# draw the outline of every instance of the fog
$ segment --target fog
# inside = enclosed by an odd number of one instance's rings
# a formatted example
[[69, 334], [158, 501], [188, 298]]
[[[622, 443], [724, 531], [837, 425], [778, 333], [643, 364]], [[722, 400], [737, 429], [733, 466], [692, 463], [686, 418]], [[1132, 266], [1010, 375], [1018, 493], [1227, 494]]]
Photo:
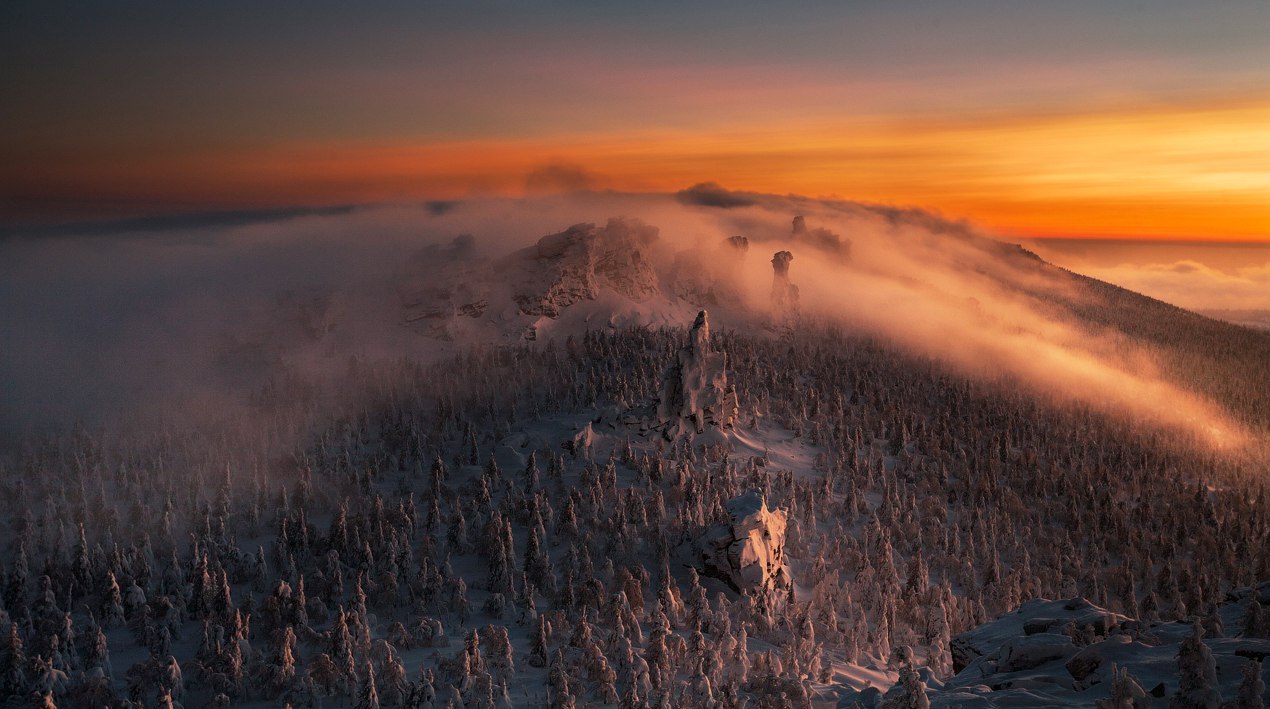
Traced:
[[[249, 396], [264, 378], [282, 369], [318, 380], [339, 376], [352, 356], [367, 361], [436, 357], [468, 344], [435, 340], [404, 322], [401, 284], [440, 281], [447, 270], [463, 263], [476, 279], [488, 263], [573, 224], [626, 215], [661, 229], [649, 257], [663, 279], [682, 252], [700, 248], [707, 265], [724, 238], [738, 233], [751, 240], [735, 309], [756, 314], [733, 325], [754, 327], [770, 322], [771, 253], [785, 248], [794, 254], [790, 280], [800, 288], [803, 318], [833, 322], [880, 336], [976, 376], [1005, 377], [1044, 395], [1079, 401], [1115, 414], [1185, 430], [1217, 445], [1236, 445], [1245, 434], [1214, 405], [1162, 376], [1153, 353], [1116, 332], [1094, 331], [1073, 318], [1063, 304], [1093, 297], [1023, 250], [982, 238], [969, 226], [916, 210], [736, 192], [707, 184], [673, 195], [591, 192], [360, 208], [238, 223], [76, 234], [13, 236], [0, 242], [0, 389], [0, 427], [9, 433], [53, 423], [98, 422], [135, 410], [181, 416], [250, 416]], [[804, 215], [809, 232], [791, 235], [791, 218]]]
[[1037, 240], [1027, 245], [1053, 263], [1124, 287], [1185, 308], [1199, 311], [1226, 310], [1270, 311], [1270, 242], [1204, 242], [1061, 240]]
[[1121, 264], [1110, 267], [1094, 267], [1085, 270], [1086, 274], [1192, 310], [1270, 310], [1270, 262], [1225, 270], [1218, 269], [1198, 261], [1189, 259], [1169, 263]]

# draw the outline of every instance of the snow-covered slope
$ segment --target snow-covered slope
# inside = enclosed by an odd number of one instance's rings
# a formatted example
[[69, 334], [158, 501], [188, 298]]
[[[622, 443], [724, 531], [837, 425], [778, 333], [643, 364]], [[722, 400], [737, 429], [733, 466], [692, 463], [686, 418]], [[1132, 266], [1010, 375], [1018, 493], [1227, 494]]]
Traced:
[[405, 321], [413, 324], [423, 336], [465, 341], [512, 341], [578, 335], [589, 329], [681, 325], [703, 306], [710, 305], [717, 321], [732, 323], [757, 322], [757, 314], [749, 313], [740, 295], [744, 289], [740, 273], [746, 254], [745, 241], [724, 240], [727, 257], [717, 263], [702, 261], [695, 250], [684, 250], [675, 262], [658, 272], [650, 257], [660, 230], [636, 219], [614, 218], [602, 226], [584, 222], [540, 238], [536, 244], [497, 259], [434, 264], [437, 268], [407, 276], [400, 288]]
[[[1134, 397], [1201, 388], [1250, 431], [1267, 430], [1262, 336], [1056, 272], [1016, 249], [964, 235], [920, 252], [943, 261], [927, 269], [910, 258], [934, 232], [898, 233], [884, 250], [784, 215], [770, 225], [705, 232], [703, 249], [666, 248], [671, 236], [630, 218], [539, 230], [528, 247], [477, 256], [462, 239], [408, 261], [366, 290], [300, 291], [278, 303], [294, 348], [241, 348], [267, 377], [246, 403], [197, 420], [43, 431], [0, 454], [0, 691], [14, 703], [75, 706], [615, 706], [1076, 706], [1253, 700], [1264, 672], [1270, 556], [1269, 468], [1252, 443], [1227, 448], [1099, 401], [1115, 392], [1117, 356], [1143, 369]], [[1020, 342], [1059, 378], [1096, 373], [1094, 390], [1063, 396], [994, 359], [973, 369], [970, 355], [999, 355]], [[848, 280], [852, 299], [838, 312], [824, 289]], [[796, 284], [799, 308], [789, 318], [771, 310], [773, 289], [787, 306]], [[1095, 333], [1093, 344], [1045, 359], [1080, 333]], [[345, 346], [363, 336], [384, 350], [349, 356]], [[1192, 380], [1174, 377], [1177, 363], [1202, 364]], [[392, 328], [394, 340], [374, 340], [366, 323]], [[916, 332], [941, 336], [917, 347]], [[1134, 349], [1149, 341], [1157, 359]]]

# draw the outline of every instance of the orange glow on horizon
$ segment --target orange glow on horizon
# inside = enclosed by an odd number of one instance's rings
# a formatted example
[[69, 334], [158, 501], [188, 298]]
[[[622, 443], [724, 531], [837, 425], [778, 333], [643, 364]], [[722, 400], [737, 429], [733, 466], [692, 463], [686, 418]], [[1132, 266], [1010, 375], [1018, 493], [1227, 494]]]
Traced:
[[39, 205], [91, 194], [95, 203], [163, 205], [176, 210], [312, 205], [459, 197], [477, 194], [525, 194], [527, 173], [546, 164], [577, 165], [590, 175], [589, 187], [633, 191], [674, 191], [698, 182], [716, 181], [731, 189], [797, 194], [926, 207], [950, 217], [965, 217], [997, 233], [1032, 236], [1247, 240], [1270, 240], [1270, 98], [1252, 102], [1152, 107], [1059, 115], [1028, 115], [983, 118], [826, 121], [753, 126], [720, 132], [656, 132], [535, 139], [274, 146], [256, 150], [238, 148], [145, 155], [102, 154], [42, 158], [36, 170], [18, 160], [0, 171], [0, 188], [19, 197], [13, 203]]

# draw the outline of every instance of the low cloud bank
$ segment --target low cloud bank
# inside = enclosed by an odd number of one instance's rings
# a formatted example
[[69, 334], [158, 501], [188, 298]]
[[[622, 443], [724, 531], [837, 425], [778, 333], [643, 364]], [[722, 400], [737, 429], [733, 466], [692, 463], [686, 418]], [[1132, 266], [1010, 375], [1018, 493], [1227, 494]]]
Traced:
[[[739, 296], [754, 313], [769, 308], [772, 252], [792, 251], [791, 281], [801, 288], [804, 312], [888, 338], [914, 351], [949, 362], [970, 374], [1008, 375], [1043, 395], [1086, 401], [1111, 412], [1185, 428], [1223, 443], [1242, 436], [1218, 408], [1158, 374], [1153, 353], [1111, 332], [1092, 332], [1068, 314], [1061, 302], [1088, 297], [1059, 272], [1020, 248], [978, 237], [971, 227], [916, 210], [734, 192], [710, 183], [672, 195], [569, 191], [520, 199], [475, 199], [436, 204], [371, 207], [205, 227], [44, 238], [16, 236], [0, 242], [0, 369], [0, 428], [14, 430], [52, 421], [92, 420], [121, 410], [197, 401], [199, 410], [235, 413], [260, 375], [282, 368], [314, 377], [336, 376], [352, 357], [369, 360], [429, 357], [464, 344], [429, 340], [403, 321], [399, 284], [460, 264], [470, 264], [472, 278], [482, 278], [479, 266], [574, 224], [630, 216], [660, 229], [648, 257], [661, 275], [695, 249], [702, 264], [731, 235], [745, 235], [752, 247], [738, 277]], [[1156, 283], [1207, 282], [1212, 301], [1239, 308], [1266, 297], [1267, 270], [1232, 275], [1209, 273], [1199, 264], [1116, 273], [1122, 279], [1137, 273], [1145, 293]], [[543, 189], [585, 187], [588, 178], [563, 167], [540, 174]], [[794, 214], [806, 217], [801, 232], [790, 226]], [[1132, 285], [1095, 271], [1096, 277]]]
[[1183, 260], [1171, 263], [1123, 264], [1112, 267], [1086, 269], [1086, 274], [1191, 310], [1270, 310], [1270, 260], [1263, 264], [1222, 271], [1195, 260]]

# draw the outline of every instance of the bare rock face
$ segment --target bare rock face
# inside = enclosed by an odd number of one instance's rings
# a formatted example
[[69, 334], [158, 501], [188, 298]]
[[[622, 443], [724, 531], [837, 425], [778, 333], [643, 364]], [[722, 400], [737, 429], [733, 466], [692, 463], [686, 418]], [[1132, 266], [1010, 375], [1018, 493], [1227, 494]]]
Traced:
[[652, 408], [650, 420], [646, 421], [646, 428], [660, 431], [669, 440], [704, 433], [708, 426], [723, 429], [731, 428], [738, 413], [738, 399], [734, 388], [728, 383], [726, 352], [713, 352], [710, 341], [707, 311], [703, 310], [698, 313], [686, 345], [678, 351], [675, 362], [670, 365], [664, 374], [659, 398]]
[[772, 259], [773, 271], [773, 280], [771, 296], [773, 311], [778, 318], [791, 319], [796, 318], [799, 306], [799, 292], [798, 287], [790, 282], [789, 274], [790, 264], [793, 259], [792, 253], [788, 251], [780, 251], [775, 253]]
[[511, 256], [523, 267], [513, 298], [522, 314], [557, 318], [563, 309], [577, 302], [596, 299], [604, 288], [611, 289], [637, 302], [645, 301], [659, 292], [657, 276], [652, 266], [643, 256], [647, 248], [659, 236], [656, 228], [635, 220], [614, 218], [602, 227], [587, 223], [575, 225], [562, 232], [545, 236], [534, 246]]
[[704, 573], [719, 578], [739, 592], [777, 591], [786, 588], [792, 581], [785, 564], [784, 551], [787, 516], [785, 511], [769, 509], [761, 492], [752, 490], [727, 502], [728, 523], [711, 526], [696, 540], [695, 545]]

